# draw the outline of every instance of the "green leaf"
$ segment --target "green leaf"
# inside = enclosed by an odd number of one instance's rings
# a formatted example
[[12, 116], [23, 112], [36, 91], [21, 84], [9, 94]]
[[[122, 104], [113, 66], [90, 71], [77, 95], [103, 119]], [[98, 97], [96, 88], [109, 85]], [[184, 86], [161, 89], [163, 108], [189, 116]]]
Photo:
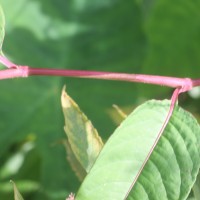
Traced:
[[83, 180], [85, 177], [87, 173], [86, 170], [85, 170], [77, 159], [75, 155], [74, 154], [73, 150], [72, 150], [70, 145], [68, 141], [66, 141], [65, 144], [66, 149], [67, 153], [67, 158], [71, 166], [71, 167], [80, 181], [84, 181]]
[[2, 46], [4, 38], [5, 32], [5, 19], [2, 7], [0, 4], [0, 53], [2, 50]]
[[[86, 177], [76, 197], [77, 200], [84, 200], [101, 199], [108, 200], [112, 199], [119, 200], [124, 199], [131, 185], [154, 142], [164, 122], [170, 106], [170, 101], [157, 101], [153, 100], [147, 102], [140, 106], [131, 114], [127, 118], [117, 129], [105, 145], [93, 167], [90, 172]], [[139, 200], [143, 199], [154, 200], [184, 200], [188, 195], [193, 185], [199, 170], [200, 162], [200, 128], [196, 120], [187, 112], [178, 106], [176, 106], [172, 116], [159, 142], [151, 156], [128, 197], [129, 200]]]
[[196, 181], [192, 189], [193, 193], [194, 193], [194, 197], [196, 200], [200, 199], [200, 174], [198, 174]]
[[82, 166], [86, 171], [87, 172], [89, 172], [101, 150], [103, 146], [103, 143], [97, 131], [93, 126], [86, 116], [80, 109], [76, 103], [69, 97], [65, 91], [65, 86], [64, 88], [61, 97], [61, 101], [65, 120], [65, 124], [64, 129], [68, 137], [68, 140], [71, 148], [75, 156]]
[[12, 181], [11, 181], [13, 185], [14, 191], [14, 200], [24, 200], [22, 196], [18, 190], [16, 184]]

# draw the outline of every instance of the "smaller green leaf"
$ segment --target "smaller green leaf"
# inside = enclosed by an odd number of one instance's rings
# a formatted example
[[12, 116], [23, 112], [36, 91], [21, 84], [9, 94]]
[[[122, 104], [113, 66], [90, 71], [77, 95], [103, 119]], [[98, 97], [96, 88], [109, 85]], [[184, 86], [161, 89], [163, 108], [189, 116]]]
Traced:
[[0, 4], [0, 53], [1, 51], [3, 42], [5, 33], [5, 19], [3, 10]]
[[18, 190], [16, 184], [11, 180], [12, 185], [13, 183], [14, 193], [14, 200], [24, 200], [22, 196]]
[[87, 174], [85, 170], [77, 159], [72, 150], [70, 145], [68, 141], [66, 141], [65, 144], [66, 149], [67, 153], [67, 159], [69, 162], [71, 166], [71, 167], [80, 181], [83, 181], [84, 177], [85, 179], [86, 174]]
[[86, 116], [80, 109], [76, 103], [70, 97], [65, 91], [65, 87], [63, 88], [61, 99], [62, 107], [64, 115], [65, 120], [65, 124], [64, 129], [68, 137], [68, 140], [71, 148], [76, 158], [87, 172], [89, 172], [95, 161], [101, 150], [103, 146], [103, 143], [97, 131], [93, 126]]

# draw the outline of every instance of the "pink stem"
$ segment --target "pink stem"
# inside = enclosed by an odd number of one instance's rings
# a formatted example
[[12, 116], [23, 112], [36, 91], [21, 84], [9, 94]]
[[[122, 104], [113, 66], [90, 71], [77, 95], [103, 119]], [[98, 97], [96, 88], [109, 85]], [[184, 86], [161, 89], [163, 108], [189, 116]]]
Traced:
[[159, 140], [162, 135], [162, 134], [164, 131], [164, 130], [168, 123], [172, 115], [176, 102], [178, 98], [178, 96], [180, 92], [181, 88], [176, 88], [173, 93], [172, 97], [171, 98], [171, 102], [169, 111], [163, 125], [162, 126], [156, 138], [156, 139], [146, 157], [143, 163], [142, 164], [142, 165], [133, 181], [124, 199], [125, 200], [126, 200], [133, 187], [138, 179], [144, 168], [149, 159], [153, 152]]
[[[70, 77], [89, 78], [97, 79], [114, 80], [133, 82], [139, 82], [151, 84], [160, 85], [166, 86], [174, 88], [181, 87], [181, 89], [179, 93], [187, 91], [191, 89], [196, 86], [200, 86], [200, 80], [192, 80], [188, 78], [182, 78], [158, 76], [139, 74], [130, 74], [122, 73], [104, 72], [92, 71], [70, 70], [58, 69], [36, 68], [31, 68], [27, 66], [19, 66], [13, 63], [3, 55], [0, 55], [0, 63], [1, 63], [12, 70], [4, 70], [0, 71], [0, 79], [5, 79], [19, 77], [26, 77], [34, 75], [51, 76], [66, 76]], [[12, 69], [10, 68], [15, 68], [16, 69]]]
[[188, 78], [182, 78], [158, 76], [151, 75], [135, 74], [118, 73], [108, 72], [91, 71], [73, 70], [54, 69], [36, 68], [29, 68], [29, 72], [27, 73], [31, 76], [32, 75], [39, 75], [60, 76], [64, 76], [73, 77], [86, 78], [99, 79], [112, 80], [116, 80], [132, 82], [139, 82], [158, 85], [166, 86], [174, 88], [180, 87], [182, 88], [179, 92], [184, 92], [189, 90], [192, 89], [193, 85], [192, 80]]
[[[35, 75], [48, 76], [64, 76], [68, 77], [89, 78], [95, 79], [114, 80], [123, 81], [134, 82], [138, 82], [151, 84], [171, 87], [176, 88], [180, 87], [181, 88], [179, 92], [179, 93], [184, 92], [191, 90], [194, 86], [199, 86], [200, 84], [200, 80], [192, 80], [188, 78], [181, 78], [162, 76], [147, 75], [141, 74], [130, 74], [122, 73], [106, 72], [94, 71], [72, 70], [57, 69], [39, 68], [31, 68], [27, 66], [18, 66], [14, 65], [15, 68], [12, 69], [13, 66], [11, 62], [10, 63], [6, 61], [7, 66], [11, 67], [10, 68], [9, 70], [1, 70], [0, 73], [0, 79], [5, 79], [19, 77], [26, 77]], [[5, 61], [0, 57], [1, 62]]]
[[200, 79], [194, 79], [196, 80], [192, 80], [193, 86], [193, 87], [200, 86]]
[[21, 77], [28, 77], [28, 67], [20, 67], [16, 68], [12, 68], [4, 70], [0, 70], [0, 80], [3, 79], [7, 79]]

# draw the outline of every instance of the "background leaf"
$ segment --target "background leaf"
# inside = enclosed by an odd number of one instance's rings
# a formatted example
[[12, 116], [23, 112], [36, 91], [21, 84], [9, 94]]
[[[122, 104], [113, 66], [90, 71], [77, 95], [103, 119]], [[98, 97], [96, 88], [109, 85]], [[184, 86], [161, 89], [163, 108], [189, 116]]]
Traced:
[[[108, 199], [114, 199], [119, 200], [124, 199], [131, 185], [154, 142], [161, 128], [169, 110], [170, 101], [149, 101], [140, 106], [131, 114], [124, 121], [116, 130], [105, 145], [93, 167], [90, 172], [86, 177], [76, 197], [77, 200]], [[188, 113], [179, 107], [177, 105], [172, 116], [159, 142], [136, 183], [129, 195], [128, 199], [138, 200], [143, 199], [181, 200], [186, 199], [196, 179], [200, 165], [200, 149], [199, 145], [200, 139], [200, 127], [196, 120]]]

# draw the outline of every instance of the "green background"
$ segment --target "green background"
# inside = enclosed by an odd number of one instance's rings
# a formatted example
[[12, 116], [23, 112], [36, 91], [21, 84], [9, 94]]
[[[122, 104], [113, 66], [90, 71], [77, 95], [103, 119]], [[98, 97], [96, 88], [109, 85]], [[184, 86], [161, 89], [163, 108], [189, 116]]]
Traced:
[[[4, 53], [14, 62], [21, 65], [27, 65], [35, 67], [44, 67], [74, 69], [137, 73], [196, 78], [200, 77], [200, 1], [164, 0], [82, 0], [17, 0], [0, 0], [4, 10], [6, 19], [6, 35], [3, 47]], [[117, 104], [124, 110], [128, 112], [146, 100], [151, 98], [162, 99], [171, 97], [172, 89], [158, 86], [152, 86], [134, 83], [126, 83], [114, 81], [88, 80], [56, 77], [31, 77], [27, 79], [4, 80], [0, 82], [0, 199], [13, 199], [12, 186], [9, 182], [10, 178], [16, 182], [25, 199], [36, 200], [58, 200], [65, 199], [70, 192], [76, 192], [80, 184], [70, 168], [66, 158], [66, 153], [61, 141], [66, 138], [63, 128], [64, 121], [60, 103], [61, 88], [66, 84], [68, 93], [72, 96], [92, 122], [105, 141], [117, 126], [119, 121], [111, 104]], [[199, 99], [193, 99], [187, 94], [183, 94], [180, 99], [180, 104], [197, 116], [200, 111]]]

